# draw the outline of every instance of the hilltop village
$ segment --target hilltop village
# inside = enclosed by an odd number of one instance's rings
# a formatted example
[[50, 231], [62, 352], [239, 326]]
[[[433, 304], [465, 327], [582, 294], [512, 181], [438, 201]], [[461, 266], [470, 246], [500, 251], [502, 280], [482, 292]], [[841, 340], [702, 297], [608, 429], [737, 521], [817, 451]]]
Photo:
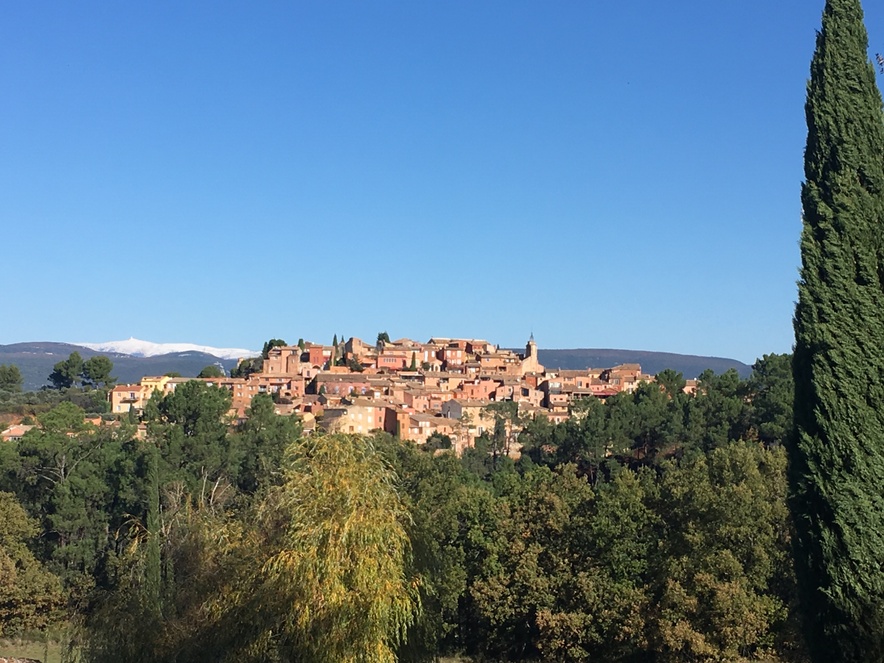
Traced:
[[[434, 436], [450, 439], [452, 448], [458, 453], [473, 445], [478, 436], [494, 427], [495, 418], [489, 408], [493, 403], [512, 402], [519, 416], [508, 421], [510, 428], [526, 418], [545, 417], [554, 424], [568, 419], [576, 402], [590, 398], [603, 400], [622, 391], [632, 392], [640, 382], [653, 380], [653, 376], [643, 374], [638, 364], [626, 364], [609, 368], [577, 370], [548, 370], [538, 362], [537, 345], [532, 335], [522, 354], [502, 349], [484, 340], [437, 338], [421, 343], [406, 338], [390, 341], [381, 338], [373, 345], [356, 338], [330, 345], [307, 343], [270, 347], [258, 370], [243, 377], [202, 378], [207, 382], [232, 392], [231, 415], [244, 420], [253, 396], [264, 393], [272, 394], [278, 415], [299, 414], [308, 433], [320, 428], [330, 432], [363, 433], [378, 429], [421, 445]], [[154, 392], [167, 393], [190, 377], [145, 377], [137, 384], [116, 386], [109, 394], [112, 413], [119, 415], [141, 410]]]
[[[492, 403], [512, 402], [508, 409], [519, 416], [508, 419], [510, 429], [527, 418], [544, 417], [554, 424], [567, 420], [580, 399], [605, 399], [622, 391], [632, 392], [641, 381], [653, 381], [653, 376], [642, 374], [639, 364], [626, 364], [604, 369], [550, 370], [539, 364], [537, 344], [531, 336], [522, 354], [502, 349], [484, 340], [432, 338], [424, 344], [406, 338], [390, 341], [380, 337], [375, 345], [356, 338], [330, 345], [307, 343], [269, 347], [259, 369], [242, 377], [202, 378], [208, 383], [231, 391], [232, 397], [231, 415], [244, 420], [254, 394], [272, 394], [278, 415], [299, 414], [307, 433], [319, 428], [331, 432], [362, 433], [379, 430], [422, 445], [434, 436], [451, 441], [451, 447], [458, 453], [473, 445], [476, 438], [495, 425]], [[116, 386], [109, 394], [112, 414], [120, 415], [141, 411], [155, 390], [166, 394], [191, 377], [145, 377], [137, 384]]]

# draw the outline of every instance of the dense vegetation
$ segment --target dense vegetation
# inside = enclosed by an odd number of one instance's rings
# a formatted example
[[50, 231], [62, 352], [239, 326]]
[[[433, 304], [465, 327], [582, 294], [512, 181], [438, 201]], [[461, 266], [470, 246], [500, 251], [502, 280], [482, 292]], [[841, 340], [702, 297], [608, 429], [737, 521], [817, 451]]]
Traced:
[[[759, 361], [749, 381], [733, 373], [703, 375], [697, 395], [684, 394], [682, 376], [669, 372], [634, 393], [582, 404], [567, 423], [519, 422], [516, 409], [501, 403], [494, 409], [500, 423], [462, 457], [417, 448], [381, 433], [371, 437], [321, 436], [302, 438], [296, 418], [276, 416], [269, 396], [256, 396], [246, 423], [228, 422], [229, 393], [194, 381], [149, 402], [146, 440], [136, 439], [132, 423], [95, 427], [83, 423], [82, 410], [67, 402], [40, 416], [41, 428], [0, 449], [0, 506], [16, 515], [0, 536], [1, 556], [17, 556], [26, 572], [0, 585], [0, 602], [16, 611], [7, 628], [18, 633], [67, 618], [74, 646], [85, 661], [394, 661], [419, 661], [456, 653], [488, 661], [682, 661], [801, 658], [795, 623], [795, 583], [791, 568], [783, 437], [790, 428], [792, 387], [789, 356], [771, 355]], [[517, 462], [502, 452], [515, 441], [525, 449]], [[510, 423], [525, 426], [515, 440]]]
[[881, 403], [884, 396], [884, 204], [884, 127], [881, 96], [875, 84], [875, 73], [867, 53], [868, 42], [859, 0], [828, 0], [812, 64], [806, 104], [808, 131], [802, 199], [804, 223], [801, 245], [802, 267], [795, 321], [796, 436], [790, 450], [792, 501], [797, 537], [795, 556], [810, 647], [818, 661], [884, 661], [884, 572], [881, 562], [884, 540], [884, 414]]
[[77, 352], [72, 352], [68, 358], [55, 364], [48, 378], [54, 387], [28, 392], [23, 391], [24, 378], [18, 367], [12, 364], [0, 365], [0, 415], [15, 415], [28, 418], [26, 423], [32, 423], [32, 418], [39, 414], [44, 413], [63, 402], [73, 403], [92, 415], [109, 413], [108, 392], [116, 380], [111, 375], [113, 364], [106, 356], [97, 355], [84, 361]]

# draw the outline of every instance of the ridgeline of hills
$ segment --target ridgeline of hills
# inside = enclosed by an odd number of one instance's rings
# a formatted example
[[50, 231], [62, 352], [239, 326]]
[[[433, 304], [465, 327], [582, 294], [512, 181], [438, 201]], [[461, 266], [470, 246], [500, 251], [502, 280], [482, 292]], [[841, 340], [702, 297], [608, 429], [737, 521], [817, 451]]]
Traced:
[[[138, 382], [143, 376], [176, 372], [186, 377], [196, 376], [204, 367], [214, 364], [221, 366], [228, 372], [236, 365], [238, 359], [223, 359], [205, 352], [175, 352], [151, 356], [139, 356], [110, 352], [100, 352], [75, 344], [48, 342], [28, 342], [0, 346], [0, 363], [17, 365], [23, 376], [25, 390], [35, 390], [48, 384], [48, 377], [56, 363], [63, 360], [76, 350], [85, 360], [100, 353], [109, 357], [114, 365], [113, 374], [121, 384]], [[604, 368], [625, 363], [639, 363], [645, 373], [656, 374], [667, 367], [680, 372], [687, 378], [694, 378], [708, 368], [719, 374], [733, 367], [745, 379], [751, 372], [751, 367], [741, 362], [731, 359], [657, 352], [608, 349], [540, 349], [539, 360], [548, 369], [567, 369]]]
[[112, 374], [120, 384], [135, 383], [147, 375], [161, 375], [171, 372], [177, 372], [186, 377], [196, 376], [204, 367], [214, 364], [221, 365], [228, 372], [237, 365], [237, 359], [224, 359], [202, 352], [177, 352], [146, 357], [109, 352], [100, 352], [75, 344], [48, 342], [28, 342], [0, 346], [0, 364], [12, 364], [17, 366], [23, 375], [25, 391], [35, 390], [49, 384], [48, 377], [56, 363], [66, 359], [75, 350], [85, 359], [98, 355], [105, 355], [113, 362], [114, 368]]
[[723, 373], [733, 367], [743, 379], [750, 377], [752, 367], [734, 359], [659, 352], [616, 349], [539, 349], [538, 354], [539, 361], [547, 370], [564, 369], [606, 368], [621, 364], [634, 363], [640, 364], [644, 373], [655, 375], [665, 369], [672, 369], [683, 374], [686, 379], [697, 378], [703, 371], [710, 369], [718, 374]]

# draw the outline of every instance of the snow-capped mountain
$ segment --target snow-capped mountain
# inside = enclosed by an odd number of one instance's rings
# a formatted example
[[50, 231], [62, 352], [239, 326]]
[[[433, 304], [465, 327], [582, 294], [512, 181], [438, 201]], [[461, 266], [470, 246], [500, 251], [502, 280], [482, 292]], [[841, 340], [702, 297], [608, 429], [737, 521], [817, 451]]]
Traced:
[[150, 357], [172, 353], [191, 352], [199, 352], [207, 354], [223, 359], [235, 359], [258, 356], [261, 352], [244, 349], [230, 348], [217, 348], [187, 343], [156, 343], [132, 338], [127, 340], [99, 343], [75, 343], [77, 345], [101, 352], [109, 352], [144, 357]]

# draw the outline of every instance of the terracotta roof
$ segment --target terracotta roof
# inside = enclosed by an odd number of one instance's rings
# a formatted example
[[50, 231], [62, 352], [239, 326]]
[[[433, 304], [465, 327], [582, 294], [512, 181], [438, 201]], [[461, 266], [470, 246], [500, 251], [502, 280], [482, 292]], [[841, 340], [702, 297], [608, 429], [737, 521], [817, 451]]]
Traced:
[[463, 407], [484, 407], [490, 404], [492, 401], [485, 399], [453, 399]]
[[32, 425], [16, 424], [0, 432], [0, 440], [8, 441], [22, 437], [27, 432], [36, 427]]
[[318, 373], [314, 379], [318, 382], [363, 382], [367, 384], [369, 383], [368, 378], [358, 373], [339, 374], [325, 373]]

